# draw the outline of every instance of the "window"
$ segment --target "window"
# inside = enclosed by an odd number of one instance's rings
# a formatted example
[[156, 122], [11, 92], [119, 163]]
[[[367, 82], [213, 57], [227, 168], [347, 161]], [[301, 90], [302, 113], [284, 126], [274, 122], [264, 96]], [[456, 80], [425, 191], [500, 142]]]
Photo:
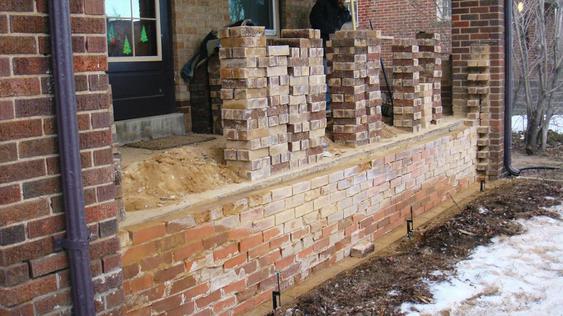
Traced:
[[107, 32], [108, 54], [110, 62], [149, 61], [161, 61], [160, 23], [159, 0], [105, 0], [105, 6], [107, 21]]
[[359, 25], [359, 15], [358, 4], [359, 0], [355, 0], [354, 3], [354, 10], [352, 10], [351, 3], [351, 1], [349, 0], [345, 0], [344, 3], [344, 4], [349, 11], [350, 13], [355, 15], [355, 20], [357, 25]]
[[451, 5], [452, 1], [450, 0], [436, 0], [436, 4], [437, 18], [439, 22], [442, 22], [451, 21], [451, 9], [452, 9]]
[[235, 22], [246, 19], [251, 19], [255, 25], [264, 26], [266, 29], [266, 35], [277, 35], [279, 27], [279, 15], [278, 0], [229, 0], [229, 13], [231, 22]]

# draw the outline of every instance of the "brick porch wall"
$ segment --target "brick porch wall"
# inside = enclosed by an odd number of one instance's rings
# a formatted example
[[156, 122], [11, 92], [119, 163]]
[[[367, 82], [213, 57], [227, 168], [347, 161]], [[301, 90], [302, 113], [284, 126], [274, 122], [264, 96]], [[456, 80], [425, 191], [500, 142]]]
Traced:
[[261, 190], [224, 199], [220, 202], [177, 211], [168, 216], [138, 225], [125, 227], [121, 230], [127, 311], [126, 315], [166, 314], [240, 315], [271, 299], [271, 293], [275, 286], [275, 272], [280, 272], [282, 290], [292, 287], [308, 277], [311, 273], [319, 271], [349, 256], [351, 247], [362, 240], [374, 241], [394, 228], [404, 224], [412, 205], [416, 217], [449, 198], [448, 194], [465, 188], [475, 180], [476, 128], [470, 127], [386, 152], [364, 157], [359, 161], [344, 162], [327, 171]]
[[489, 166], [487, 172], [488, 177], [493, 179], [501, 176], [503, 167], [503, 158], [504, 150], [503, 146], [504, 114], [504, 11], [503, 0], [483, 0], [473, 1], [453, 0], [452, 7], [452, 24], [453, 94], [453, 107], [454, 115], [463, 116], [467, 113], [467, 62], [470, 58], [470, 49], [473, 44], [486, 44], [490, 46], [490, 68], [491, 78], [489, 82], [490, 88], [490, 118], [489, 122], [490, 130], [488, 137], [490, 143], [489, 148]]
[[[64, 236], [65, 226], [60, 184], [57, 136], [51, 81], [50, 38], [48, 34], [48, 16], [47, 1], [35, 0], [2, 0], [0, 4], [0, 315], [71, 315], [71, 308], [68, 263], [65, 252], [54, 252], [52, 238]], [[95, 286], [97, 312], [101, 315], [119, 314], [123, 301], [121, 260], [117, 230], [114, 177], [112, 163], [112, 143], [111, 126], [113, 122], [107, 74], [106, 29], [103, 0], [76, 0], [71, 2], [75, 78], [78, 104], [81, 152], [86, 210], [86, 217], [92, 240], [90, 244], [91, 268]]]

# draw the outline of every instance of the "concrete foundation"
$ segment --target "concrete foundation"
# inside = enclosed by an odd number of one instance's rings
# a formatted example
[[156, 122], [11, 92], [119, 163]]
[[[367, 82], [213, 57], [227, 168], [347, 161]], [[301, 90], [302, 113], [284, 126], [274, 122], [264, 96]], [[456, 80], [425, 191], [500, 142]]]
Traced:
[[117, 135], [117, 142], [121, 145], [132, 143], [140, 141], [166, 137], [169, 136], [186, 135], [186, 130], [184, 122], [184, 113], [172, 113], [172, 114], [134, 119], [115, 122], [115, 124]]

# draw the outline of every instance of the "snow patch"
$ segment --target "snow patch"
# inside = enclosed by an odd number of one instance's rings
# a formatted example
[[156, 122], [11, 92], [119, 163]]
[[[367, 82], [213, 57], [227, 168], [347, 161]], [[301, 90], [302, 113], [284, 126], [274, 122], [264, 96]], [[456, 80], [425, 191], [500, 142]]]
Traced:
[[[517, 115], [512, 117], [512, 128], [513, 132], [521, 132], [525, 131], [527, 124], [527, 115]], [[549, 128], [554, 131], [558, 133], [563, 133], [563, 115], [554, 115], [551, 120]]]
[[[404, 303], [400, 310], [408, 315], [435, 315], [443, 313], [455, 315], [561, 315], [563, 308], [563, 301], [561, 294], [563, 290], [563, 220], [544, 217], [537, 217], [531, 219], [518, 221], [527, 230], [524, 234], [510, 237], [502, 236], [494, 238], [491, 245], [477, 247], [467, 260], [459, 262], [456, 266], [455, 273], [443, 282], [427, 282], [434, 297], [433, 304], [420, 304]], [[563, 216], [563, 205], [551, 208]]]

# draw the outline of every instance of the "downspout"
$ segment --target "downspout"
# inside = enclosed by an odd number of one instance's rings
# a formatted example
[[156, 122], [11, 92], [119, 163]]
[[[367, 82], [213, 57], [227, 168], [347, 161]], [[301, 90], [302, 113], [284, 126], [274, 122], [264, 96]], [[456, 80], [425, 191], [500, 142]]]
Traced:
[[89, 234], [86, 224], [84, 212], [84, 199], [80, 156], [79, 133], [77, 118], [77, 108], [74, 79], [70, 13], [68, 0], [49, 1], [52, 60], [58, 134], [59, 153], [66, 226], [66, 239], [55, 240], [55, 249], [66, 249], [69, 257], [71, 290], [73, 309], [72, 315], [85, 316], [95, 315], [94, 294], [90, 268], [89, 241]]
[[518, 176], [521, 171], [512, 167], [512, 106], [513, 102], [512, 91], [514, 90], [513, 75], [513, 58], [512, 54], [513, 44], [513, 28], [513, 0], [505, 0], [504, 3], [504, 51], [505, 68], [504, 66], [505, 78], [504, 105], [505, 105], [504, 114], [504, 166], [505, 172], [510, 176]]

